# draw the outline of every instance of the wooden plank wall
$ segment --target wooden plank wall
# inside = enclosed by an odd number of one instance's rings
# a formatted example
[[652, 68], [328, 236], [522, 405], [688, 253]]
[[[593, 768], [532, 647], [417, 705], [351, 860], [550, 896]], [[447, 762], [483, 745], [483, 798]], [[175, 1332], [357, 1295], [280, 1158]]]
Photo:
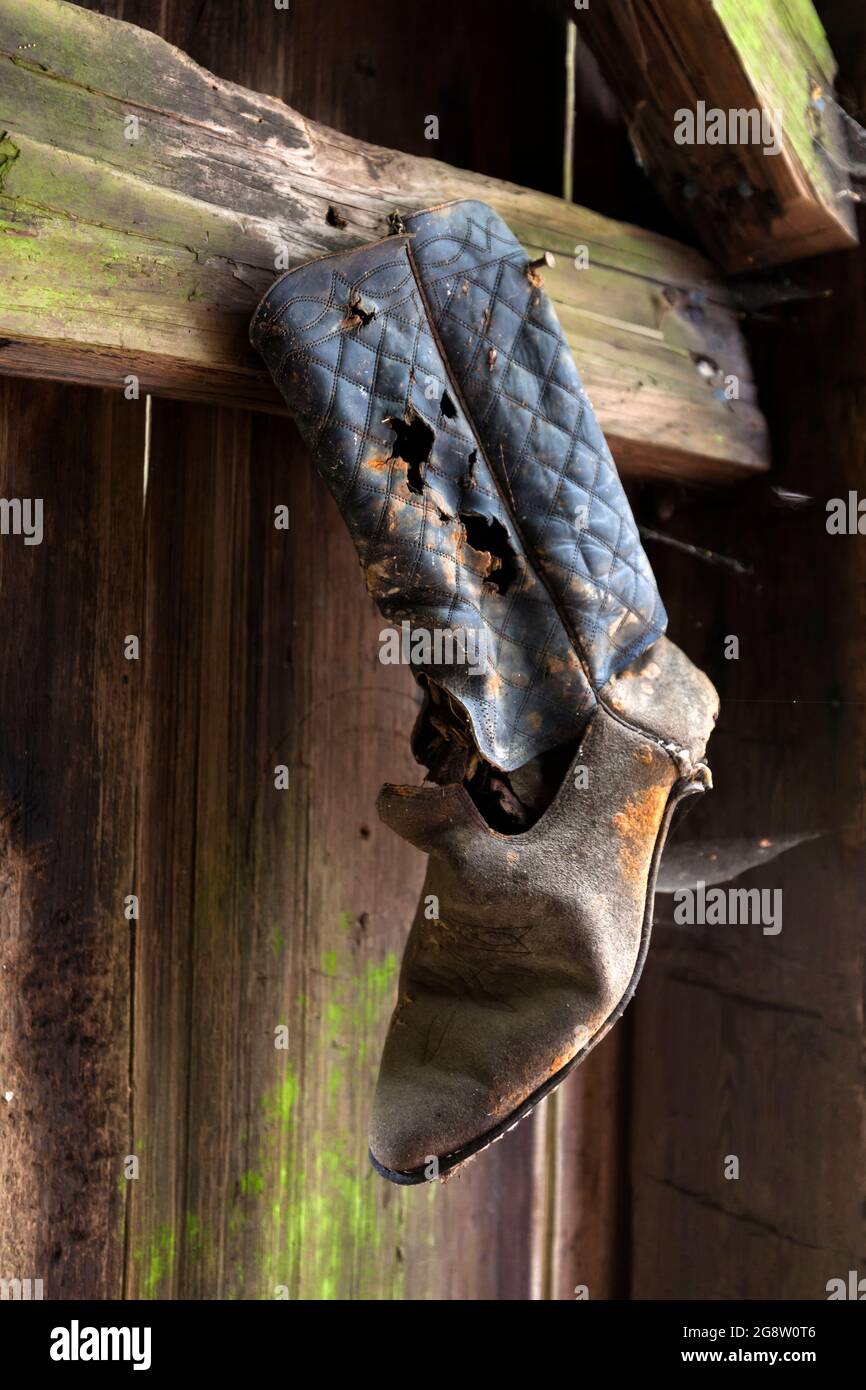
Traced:
[[[532, 255], [555, 251], [559, 263], [544, 277], [622, 470], [641, 476], [738, 478], [767, 468], [766, 440], [734, 306], [704, 257], [687, 247], [520, 185], [356, 139], [300, 114], [280, 99], [218, 77], [153, 31], [88, 11], [66, 0], [0, 0], [0, 206], [0, 277], [10, 283], [0, 302], [0, 372], [110, 388], [129, 371], [154, 395], [241, 408], [283, 409], [278, 391], [248, 342], [249, 316], [270, 282], [283, 244], [295, 261], [380, 236], [397, 200], [403, 212], [463, 196], [487, 200], [502, 214]], [[740, 400], [733, 405], [719, 400], [697, 365], [707, 359], [740, 379]], [[441, 136], [428, 150], [468, 128], [447, 89], [429, 94], [443, 108]], [[561, 25], [530, 49], [561, 68]], [[502, 143], [496, 165], [509, 164], [508, 103], [494, 102]], [[559, 139], [545, 140], [526, 174], [541, 181]], [[420, 109], [412, 84], [403, 98], [417, 145]], [[419, 21], [412, 34], [426, 34], [428, 15], [409, 4], [402, 22]], [[140, 139], [120, 139], [134, 111], [141, 113]], [[531, 67], [524, 62], [518, 89], [532, 100]], [[371, 114], [381, 107], [377, 88], [364, 94]], [[575, 273], [575, 248], [587, 248], [587, 265]], [[542, 110], [550, 111], [557, 84], [548, 81]], [[282, 34], [295, 28], [283, 10]], [[369, 88], [365, 68], [352, 79]]]
[[[669, 491], [656, 526], [687, 545], [706, 547], [750, 567], [745, 576], [650, 541], [648, 548], [670, 616], [670, 634], [710, 673], [722, 697], [722, 714], [709, 750], [717, 789], [686, 820], [683, 833], [714, 838], [814, 833], [819, 837], [738, 880], [737, 886], [782, 890], [783, 930], [772, 937], [756, 926], [683, 927], [672, 924], [672, 899], [657, 900], [653, 950], [632, 1012], [630, 1137], [631, 1293], [632, 1298], [824, 1299], [828, 1281], [863, 1267], [866, 1250], [863, 1207], [864, 1083], [862, 1064], [864, 960], [864, 678], [866, 651], [863, 602], [866, 562], [862, 536], [828, 536], [826, 503], [864, 486], [865, 253], [860, 249], [785, 268], [804, 299], [760, 314], [747, 325], [773, 445], [774, 473], [767, 482], [710, 494]], [[840, 64], [860, 63], [848, 88], [854, 111], [866, 103], [866, 31], [861, 9], [833, 0], [822, 7]], [[739, 659], [724, 659], [729, 635], [739, 637]], [[729, 1155], [739, 1159], [739, 1177], [726, 1176]], [[773, 488], [802, 495], [794, 505]]]
[[[2, 1078], [16, 1094], [1, 1118], [18, 1141], [3, 1176], [2, 1271], [46, 1278], [49, 1297], [270, 1298], [279, 1286], [297, 1298], [567, 1298], [578, 1281], [602, 1298], [623, 1285], [614, 1137], [621, 1120], [617, 1033], [548, 1106], [452, 1183], [408, 1192], [387, 1187], [365, 1165], [366, 1116], [403, 942], [423, 873], [422, 859], [379, 827], [372, 804], [381, 781], [419, 778], [406, 747], [415, 707], [411, 680], [376, 661], [378, 623], [341, 520], [287, 422], [236, 411], [9, 382], [3, 400], [9, 463], [4, 496], [44, 494], [52, 528], [44, 547], [3, 553], [3, 595], [22, 637], [4, 656], [2, 960], [19, 986], [3, 1028]], [[552, 6], [539, 9], [529, 46], [521, 7], [332, 2], [277, 11], [269, 4], [203, 4], [198, 0], [108, 0], [92, 7], [157, 30], [219, 74], [284, 97], [312, 116], [371, 140], [425, 154], [424, 116], [440, 115], [442, 159], [560, 191], [562, 24]], [[141, 637], [140, 661], [124, 662], [118, 643], [129, 632]], [[129, 891], [140, 897], [139, 921], [124, 922], [121, 901]], [[273, 508], [290, 506], [290, 533], [274, 531]], [[273, 789], [275, 764], [290, 767], [290, 790]], [[138, 1158], [138, 1179], [121, 1176], [126, 1154]], [[273, 1047], [278, 1026], [288, 1025], [289, 1050]]]
[[[692, 500], [663, 524], [675, 537], [737, 558], [753, 569], [745, 578], [652, 545], [652, 559], [670, 612], [672, 633], [712, 676], [721, 694], [722, 714], [710, 748], [716, 791], [684, 822], [683, 834], [726, 838], [812, 833], [819, 837], [741, 877], [735, 886], [782, 891], [782, 931], [764, 936], [760, 926], [674, 926], [671, 899], [657, 899], [654, 944], [632, 1017], [634, 1095], [630, 1127], [633, 1297], [825, 1299], [827, 1282], [864, 1265], [862, 1051], [866, 879], [863, 849], [864, 708], [863, 540], [826, 534], [826, 502], [864, 484], [862, 364], [864, 333], [862, 252], [850, 252], [791, 272], [817, 290], [832, 284], [833, 300], [817, 300], [762, 331], [760, 365], [775, 443], [776, 485], [815, 498], [801, 510], [785, 508], [768, 489], [738, 491], [730, 500]], [[739, 660], [724, 659], [727, 636], [740, 638]], [[739, 1160], [739, 1177], [730, 1178], [729, 1155]]]
[[[270, 1297], [281, 1284], [295, 1297], [470, 1298], [568, 1297], [579, 1282], [595, 1297], [825, 1297], [826, 1280], [862, 1267], [863, 700], [862, 541], [826, 535], [824, 502], [863, 484], [863, 258], [859, 251], [792, 270], [797, 282], [835, 295], [787, 307], [751, 328], [777, 455], [773, 483], [814, 497], [812, 507], [786, 508], [764, 482], [732, 494], [667, 491], [656, 524], [681, 540], [734, 555], [753, 567], [748, 577], [651, 545], [674, 636], [714, 676], [724, 702], [712, 750], [718, 790], [684, 825], [708, 837], [819, 831], [822, 836], [743, 881], [783, 891], [783, 933], [722, 927], [697, 936], [674, 926], [663, 903], [645, 980], [627, 1019], [540, 1113], [452, 1183], [418, 1192], [386, 1188], [364, 1166], [365, 1117], [399, 954], [424, 866], [378, 827], [371, 806], [381, 780], [417, 776], [405, 746], [414, 707], [410, 681], [383, 673], [375, 658], [377, 624], [341, 522], [286, 422], [165, 402], [126, 402], [121, 395], [6, 382], [1, 393], [3, 496], [44, 496], [48, 529], [43, 547], [0, 549], [0, 591], [18, 634], [0, 662], [3, 871], [0, 880], [0, 1076], [2, 1143], [0, 1276], [45, 1277], [49, 1296]], [[521, 43], [521, 15], [489, 6], [437, 10], [418, 62], [418, 15], [395, 3], [296, 10], [138, 1], [101, 8], [157, 29], [205, 64], [363, 137], [424, 153], [423, 115], [447, 113], [439, 155], [557, 191], [561, 93], [534, 86], [536, 48], [548, 66], [557, 31], [535, 31], [535, 50]], [[840, 55], [864, 49], [847, 10], [827, 1]], [[138, 892], [142, 917], [131, 927], [121, 908], [126, 892]], [[275, 763], [291, 767], [290, 792], [271, 790]], [[273, 506], [291, 507], [289, 536], [273, 531]], [[123, 636], [141, 635], [140, 662], [122, 660]], [[393, 63], [412, 65], [414, 82], [387, 83]], [[584, 176], [574, 196], [608, 211]], [[125, 1154], [139, 1157], [139, 1180], [122, 1179]], [[273, 1049], [274, 1027], [289, 1025], [289, 1051]], [[722, 657], [726, 635], [740, 636], [739, 661]], [[724, 1178], [726, 1156], [740, 1158], [740, 1178]]]
[[141, 602], [140, 535], [144, 410], [113, 396], [26, 382], [0, 382], [0, 496], [44, 499], [43, 543], [29, 546], [10, 534], [0, 543], [0, 583], [4, 620], [0, 683], [0, 1126], [0, 1278], [43, 1279], [45, 1297], [119, 1296], [123, 1283], [123, 1157], [128, 1153], [130, 936], [122, 905], [134, 879], [137, 771], [135, 756], [141, 694], [133, 664], [123, 660], [123, 637], [135, 630]]

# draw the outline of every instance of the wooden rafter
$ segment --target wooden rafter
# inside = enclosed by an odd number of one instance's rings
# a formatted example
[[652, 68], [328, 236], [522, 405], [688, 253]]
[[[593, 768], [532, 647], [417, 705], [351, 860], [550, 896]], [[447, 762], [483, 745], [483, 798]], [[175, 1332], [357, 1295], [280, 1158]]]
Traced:
[[836, 64], [812, 0], [609, 0], [579, 12], [579, 34], [592, 48], [607, 79], [621, 101], [640, 160], [679, 219], [695, 228], [707, 250], [728, 270], [741, 270], [785, 262], [856, 244], [856, 232], [847, 182], [844, 142], [832, 93]]
[[[725, 288], [705, 260], [690, 248], [542, 194], [357, 141], [309, 121], [277, 100], [219, 80], [154, 34], [56, 0], [0, 0], [0, 372], [119, 387], [133, 373], [142, 391], [275, 410], [280, 401], [246, 341], [251, 309], [280, 266], [383, 235], [392, 209], [413, 210], [448, 198], [481, 197], [502, 213], [531, 252], [554, 251], [558, 264], [545, 278], [622, 471], [700, 480], [748, 475], [767, 466], [767, 443], [739, 325]], [[725, 398], [724, 379], [735, 378], [738, 398]]]

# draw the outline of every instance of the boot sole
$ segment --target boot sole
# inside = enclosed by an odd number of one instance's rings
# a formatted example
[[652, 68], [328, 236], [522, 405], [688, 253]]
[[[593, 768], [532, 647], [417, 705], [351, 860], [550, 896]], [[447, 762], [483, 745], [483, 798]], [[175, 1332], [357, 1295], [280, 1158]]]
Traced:
[[381, 1164], [369, 1150], [369, 1162], [380, 1176], [397, 1185], [417, 1185], [436, 1180], [452, 1173], [469, 1160], [502, 1138], [526, 1118], [545, 1097], [555, 1090], [603, 1039], [620, 1018], [633, 997], [643, 971], [650, 943], [656, 882], [659, 864], [666, 842], [674, 812], [682, 801], [695, 794], [703, 792], [704, 786], [694, 781], [678, 782], [671, 790], [656, 840], [648, 876], [646, 905], [637, 960], [627, 988], [616, 1007], [597, 1031], [569, 1062], [547, 1080], [505, 1119], [465, 1146], [438, 1159], [438, 1172], [429, 1178], [426, 1174], [426, 1164], [409, 1171], [392, 1170]]

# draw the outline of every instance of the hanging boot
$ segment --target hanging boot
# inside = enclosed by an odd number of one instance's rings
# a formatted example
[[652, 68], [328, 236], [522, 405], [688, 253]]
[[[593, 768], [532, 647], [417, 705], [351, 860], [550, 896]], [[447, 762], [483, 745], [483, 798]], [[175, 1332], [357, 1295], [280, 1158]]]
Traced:
[[477, 202], [457, 202], [404, 218], [398, 233], [372, 245], [324, 257], [281, 276], [254, 315], [251, 332], [351, 530], [371, 592], [385, 617], [409, 639], [414, 671], [426, 694], [412, 744], [429, 777], [422, 787], [384, 787], [378, 809], [385, 823], [430, 857], [427, 876], [401, 970], [398, 1001], [387, 1035], [373, 1110], [370, 1160], [391, 1181], [411, 1184], [443, 1175], [508, 1131], [569, 1073], [616, 1021], [634, 992], [648, 947], [656, 869], [675, 806], [711, 783], [702, 757], [718, 710], [712, 685], [663, 634], [667, 620], [624, 491], [541, 280], [541, 263], [531, 261], [496, 212]]

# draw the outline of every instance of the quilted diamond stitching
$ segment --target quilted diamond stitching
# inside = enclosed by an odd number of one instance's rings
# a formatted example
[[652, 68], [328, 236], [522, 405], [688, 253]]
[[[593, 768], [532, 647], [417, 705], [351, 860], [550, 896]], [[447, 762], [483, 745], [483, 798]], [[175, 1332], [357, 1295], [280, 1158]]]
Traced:
[[[372, 423], [382, 410], [405, 404], [390, 393], [386, 403], [377, 392], [382, 360], [396, 361], [411, 372], [416, 366], [423, 325], [419, 314], [401, 313], [400, 303], [390, 305], [387, 323], [383, 324], [379, 341], [368, 349], [375, 368], [363, 426], [334, 413], [339, 381], [347, 382], [357, 389], [367, 389], [357, 373], [344, 370], [344, 339], [334, 339], [333, 318], [322, 337], [310, 337], [304, 348], [269, 356], [277, 379], [286, 391], [291, 404], [299, 405], [287, 380], [287, 368], [302, 359], [307, 367], [318, 367], [330, 381], [329, 389], [317, 392], [318, 409], [306, 413], [307, 434], [322, 448], [324, 434], [342, 429], [358, 436], [354, 456], [343, 450], [342, 482], [334, 490], [345, 505], [349, 493], [361, 488], [382, 500], [376, 523], [367, 527], [366, 549], [380, 534], [392, 492], [393, 464], [389, 469], [389, 484], [373, 487], [363, 476], [362, 457], [364, 443], [370, 443], [383, 452], [386, 443]], [[498, 640], [500, 653], [504, 642], [535, 658], [530, 680], [517, 684], [504, 669], [498, 672], [499, 681], [513, 689], [519, 701], [511, 719], [516, 726], [531, 698], [561, 720], [562, 710], [555, 693], [545, 690], [538, 671], [548, 652], [550, 635], [557, 625], [549, 621], [541, 646], [517, 638], [508, 629], [508, 615], [502, 627], [486, 612], [483, 619]], [[411, 575], [406, 586], [410, 592], [418, 577], [419, 553], [424, 549], [444, 554], [425, 542], [429, 505], [409, 496], [400, 503], [414, 507], [422, 516], [422, 529], [412, 537]], [[384, 352], [383, 345], [388, 339], [387, 325], [396, 323], [412, 330], [414, 336], [412, 353]], [[445, 623], [452, 617], [459, 601], [466, 603], [466, 594], [445, 591], [426, 582], [425, 600], [442, 600]], [[333, 309], [348, 297], [349, 282], [344, 280], [338, 294], [335, 280], [319, 306]], [[337, 362], [324, 358], [315, 350], [338, 341]], [[496, 704], [484, 701], [482, 711], [494, 725], [497, 714]], [[269, 322], [272, 330], [293, 306], [286, 304]], [[446, 389], [447, 375], [444, 368], [435, 376], [442, 389]], [[497, 496], [492, 481], [482, 489], [490, 500]], [[450, 428], [442, 433], [465, 439], [467, 433]], [[543, 607], [539, 600], [528, 598], [523, 607]], [[320, 313], [313, 322], [317, 330], [326, 316]], [[454, 573], [473, 572], [469, 566], [457, 566]], [[309, 296], [300, 295], [293, 304], [309, 303]], [[519, 595], [509, 598], [509, 614]], [[502, 748], [491, 749], [494, 757], [502, 755]], [[573, 722], [574, 708], [569, 713], [569, 723]], [[586, 691], [577, 708], [585, 703]], [[433, 460], [430, 471], [437, 471]]]
[[[503, 357], [537, 384], [522, 444], [511, 437], [505, 478], [489, 473], [485, 433], [506, 397], [501, 373], [484, 411], [458, 381], [471, 410], [448, 419], [437, 410], [442, 391], [454, 394], [455, 382], [428, 317], [425, 297], [437, 303], [437, 283], [424, 284], [421, 297], [404, 237], [319, 260], [281, 277], [270, 290], [254, 318], [252, 333], [346, 518], [381, 611], [391, 620], [409, 619], [413, 629], [481, 623], [491, 639], [487, 674], [470, 678], [461, 667], [427, 671], [467, 707], [481, 754], [508, 770], [577, 733], [595, 702], [592, 684], [575, 653], [575, 634], [562, 593], [581, 558], [584, 583], [594, 554], [573, 526], [569, 562], [557, 557], [568, 534], [559, 500], [564, 487], [610, 512], [620, 526], [614, 546], [601, 532], [587, 534], [596, 550], [609, 556], [608, 578], [621, 558], [622, 517], [596, 486], [603, 461], [575, 426], [570, 435], [544, 406], [552, 383], [576, 401], [579, 422], [588, 406], [578, 381], [555, 379], [564, 344], [549, 328], [523, 351], [523, 335], [537, 328], [522, 309], [498, 294], [503, 313], [517, 322]], [[455, 539], [454, 517], [459, 510], [477, 510], [504, 523], [523, 567], [504, 596], [484, 588], [479, 556]], [[386, 416], [404, 414], [410, 407], [436, 432], [422, 496], [408, 490], [404, 464], [392, 458]], [[600, 588], [594, 612], [578, 616], [613, 642], [614, 627], [626, 610], [642, 614], [623, 599], [621, 579], [615, 595], [611, 584]], [[539, 457], [535, 437], [545, 426], [569, 441], [560, 466]], [[500, 262], [471, 267], [484, 294], [501, 284], [505, 266]], [[347, 309], [360, 295], [375, 311], [369, 322], [347, 327]], [[543, 377], [531, 369], [540, 343], [553, 345]], [[520, 525], [535, 516], [532, 551], [521, 551]], [[479, 209], [463, 207], [464, 252]], [[491, 226], [490, 231], [512, 256], [518, 244]], [[435, 407], [421, 389], [421, 378], [436, 382]], [[570, 469], [571, 455], [583, 445], [582, 472]], [[467, 459], [477, 456], [471, 486], [466, 481]], [[596, 477], [589, 479], [586, 458], [593, 457]]]
[[[464, 203], [407, 218], [407, 227], [415, 233], [413, 257], [435, 313], [437, 328], [446, 350], [455, 362], [469, 409], [488, 450], [503, 403], [532, 412], [533, 421], [516, 450], [520, 465], [529, 457], [532, 467], [507, 476], [524, 522], [534, 522], [531, 538], [539, 565], [566, 617], [574, 640], [579, 643], [598, 686], [658, 638], [667, 620], [609, 452], [596, 448], [586, 434], [585, 421], [602, 438], [561, 330], [544, 296], [525, 277], [526, 256], [501, 219], [482, 204]], [[545, 545], [545, 533], [565, 480], [583, 490], [589, 510], [589, 525], [575, 533], [572, 560], [565, 573]], [[567, 436], [561, 467], [555, 467], [532, 446], [534, 422], [540, 421]], [[459, 312], [461, 301], [452, 284], [458, 280], [488, 295], [489, 304], [481, 324], [468, 323]], [[528, 365], [521, 350], [525, 333], [544, 343], [548, 335], [556, 340], [556, 349], [542, 378]], [[543, 406], [551, 383], [574, 399], [578, 411], [569, 432]], [[518, 402], [504, 390], [513, 361], [540, 384], [535, 403]], [[595, 506], [604, 507], [617, 521], [617, 534], [613, 545], [592, 521]], [[484, 355], [491, 345], [497, 349], [492, 392], [478, 384]], [[591, 577], [596, 593], [592, 604], [573, 602], [573, 586]], [[610, 557], [606, 575], [593, 573], [590, 544], [606, 550]], [[538, 485], [538, 471], [550, 472], [557, 481], [553, 496]], [[503, 303], [516, 325], [506, 346], [503, 342]], [[465, 337], [469, 333], [476, 341], [471, 359], [465, 360]], [[626, 626], [627, 642], [618, 641], [618, 630]], [[546, 509], [538, 511], [537, 498], [546, 497]], [[490, 462], [495, 470], [497, 461], [494, 448]], [[530, 312], [539, 307], [546, 320]]]

